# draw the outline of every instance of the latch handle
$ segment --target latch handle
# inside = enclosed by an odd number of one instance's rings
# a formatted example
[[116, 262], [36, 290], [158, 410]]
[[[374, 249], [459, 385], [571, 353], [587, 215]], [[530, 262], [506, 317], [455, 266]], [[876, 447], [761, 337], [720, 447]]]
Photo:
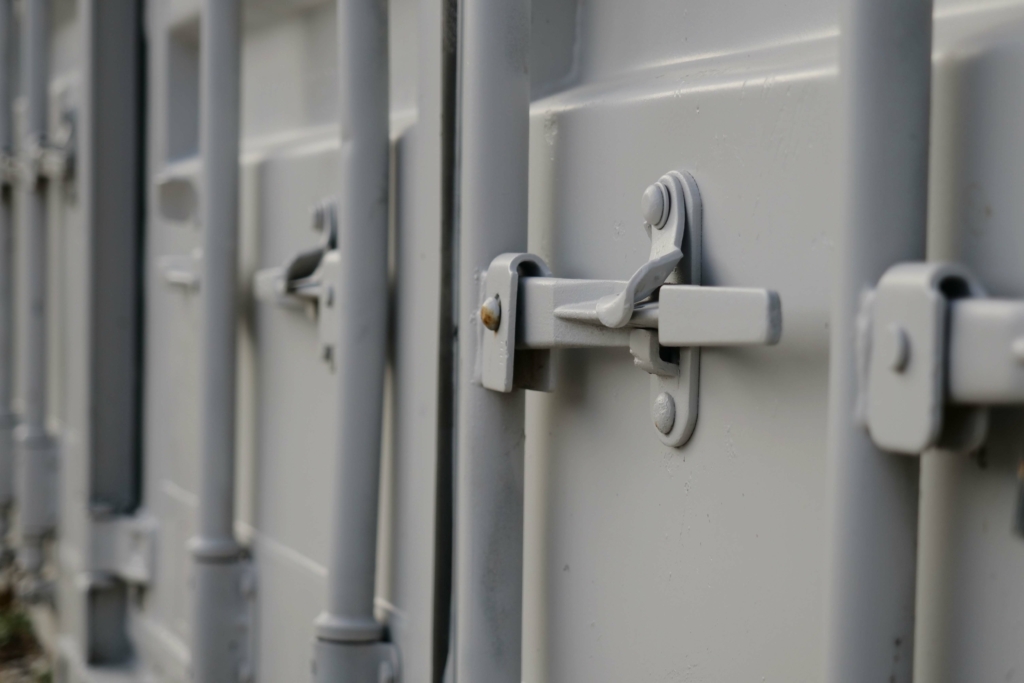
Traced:
[[[642, 198], [641, 207], [645, 222], [644, 226], [651, 240], [651, 249], [648, 261], [633, 274], [618, 294], [603, 297], [596, 302], [596, 316], [604, 326], [615, 329], [624, 327], [630, 322], [636, 305], [649, 297], [662, 285], [671, 280], [677, 283], [686, 281], [699, 282], [699, 226], [702, 209], [699, 192], [692, 176], [685, 172], [671, 171], [647, 188]], [[692, 231], [689, 249], [695, 252], [691, 257], [690, 269], [695, 269], [694, 273], [681, 274], [672, 280], [673, 273], [679, 268], [684, 256], [683, 248], [687, 230]]]
[[766, 289], [719, 287], [704, 287], [688, 285], [665, 285], [660, 289], [658, 308], [658, 336], [660, 345], [670, 347], [726, 347], [776, 344], [781, 337], [782, 323], [781, 301], [777, 293]]
[[622, 328], [631, 320], [636, 303], [650, 296], [666, 279], [677, 266], [683, 255], [680, 249], [674, 249], [668, 253], [646, 263], [638, 269], [626, 284], [625, 288], [617, 295], [604, 297], [597, 301], [596, 306], [597, 316], [601, 323], [610, 328]]

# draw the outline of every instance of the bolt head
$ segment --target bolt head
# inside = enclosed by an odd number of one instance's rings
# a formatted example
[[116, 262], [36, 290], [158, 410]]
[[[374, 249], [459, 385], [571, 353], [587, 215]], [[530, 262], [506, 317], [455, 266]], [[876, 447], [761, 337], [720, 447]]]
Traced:
[[496, 295], [487, 299], [480, 308], [480, 318], [485, 327], [491, 331], [495, 331], [499, 328], [501, 317], [501, 308], [500, 301]]
[[652, 407], [652, 414], [656, 428], [663, 434], [669, 434], [674, 426], [676, 415], [676, 410], [674, 400], [668, 393], [662, 392], [656, 398]]
[[648, 187], [642, 196], [641, 205], [642, 214], [645, 221], [653, 227], [659, 229], [663, 227], [667, 221], [670, 205], [670, 200], [667, 190], [663, 184], [659, 182]]

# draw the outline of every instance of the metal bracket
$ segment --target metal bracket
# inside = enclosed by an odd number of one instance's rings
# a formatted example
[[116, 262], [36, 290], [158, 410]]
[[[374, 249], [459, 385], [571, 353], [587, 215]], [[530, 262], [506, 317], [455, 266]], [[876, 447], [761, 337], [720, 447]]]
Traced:
[[342, 680], [363, 683], [396, 683], [401, 677], [401, 662], [398, 649], [393, 642], [371, 642], [367, 643], [332, 641], [317, 638], [314, 644], [313, 667], [313, 683], [331, 683]]
[[40, 173], [50, 181], [61, 181], [70, 179], [74, 176], [77, 147], [77, 121], [75, 109], [65, 108], [60, 113], [59, 122], [54, 132], [50, 137], [49, 143], [39, 150], [40, 156], [38, 162]]
[[198, 291], [201, 283], [202, 261], [202, 249], [197, 247], [190, 254], [168, 255], [158, 257], [156, 265], [164, 280], [168, 285], [181, 288], [187, 291]]
[[337, 249], [337, 232], [338, 226], [336, 202], [332, 198], [316, 204], [311, 213], [313, 231], [322, 234], [319, 246], [297, 253], [284, 266], [262, 269], [254, 275], [254, 289], [256, 299], [286, 308], [296, 308], [305, 310], [311, 319], [317, 320], [318, 326], [321, 356], [333, 368], [333, 359], [339, 331], [336, 298], [339, 276], [340, 259]]
[[20, 180], [20, 169], [18, 157], [9, 150], [5, 150], [0, 153], [0, 185], [5, 188], [11, 188]]
[[34, 186], [45, 180], [57, 182], [71, 179], [74, 175], [77, 140], [77, 131], [75, 110], [67, 108], [61, 112], [59, 124], [48, 140], [33, 137], [26, 139], [20, 158], [14, 162], [17, 167], [16, 179], [28, 185]]
[[562, 279], [552, 277], [542, 258], [531, 254], [502, 254], [495, 258], [488, 269], [479, 317], [481, 325], [481, 382], [486, 388], [507, 393], [518, 387], [550, 391], [554, 382], [549, 350], [557, 348], [629, 347], [636, 365], [651, 375], [651, 413], [661, 442], [678, 448], [690, 438], [697, 420], [700, 346], [775, 345], [781, 336], [781, 302], [776, 292], [760, 289], [700, 287], [702, 208], [697, 182], [686, 172], [670, 172], [645, 191], [641, 206], [652, 247], [648, 261], [627, 281]]
[[138, 516], [111, 515], [103, 512], [93, 511], [92, 557], [90, 567], [91, 571], [105, 573], [116, 576], [131, 584], [148, 585], [154, 578], [157, 524], [156, 519], [148, 515]]
[[912, 263], [893, 266], [863, 301], [858, 328], [861, 418], [877, 446], [896, 453], [917, 454], [934, 446], [963, 451], [979, 447], [987, 433], [987, 406], [1024, 404], [1024, 301], [989, 299], [979, 282], [964, 267], [947, 263]]

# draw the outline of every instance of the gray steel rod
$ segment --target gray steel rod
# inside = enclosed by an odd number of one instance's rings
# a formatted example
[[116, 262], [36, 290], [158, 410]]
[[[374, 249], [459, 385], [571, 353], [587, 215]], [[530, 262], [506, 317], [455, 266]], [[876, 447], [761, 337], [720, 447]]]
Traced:
[[528, 71], [530, 32], [530, 0], [465, 0], [462, 7], [461, 105], [462, 117], [459, 240], [459, 351], [457, 392], [454, 680], [467, 682], [520, 683], [523, 573], [524, 396], [521, 390], [506, 394], [484, 390], [474, 372], [482, 330], [479, 318], [481, 280], [493, 258], [504, 252], [527, 252], [527, 224], [530, 81]]
[[29, 572], [39, 571], [42, 564], [42, 539], [52, 528], [53, 491], [50, 483], [52, 444], [46, 430], [47, 404], [47, 236], [46, 181], [37, 175], [34, 169], [40, 151], [46, 143], [48, 90], [49, 0], [27, 0], [23, 6], [22, 29], [22, 85], [26, 99], [26, 126], [21, 146], [22, 160], [31, 166], [25, 172], [23, 199], [25, 274], [23, 279], [26, 317], [25, 345], [19, 360], [24, 369], [23, 397], [24, 407], [18, 434], [16, 473], [20, 546], [18, 550], [19, 563]]
[[233, 528], [235, 489], [236, 275], [238, 242], [239, 127], [240, 105], [240, 0], [207, 0], [204, 4], [201, 38], [201, 150], [203, 163], [202, 186], [203, 271], [202, 280], [202, 320], [201, 469], [198, 532], [200, 542], [228, 555], [238, 554]]
[[976, 464], [963, 453], [935, 449], [922, 454], [920, 466], [920, 488], [918, 564], [915, 611], [914, 680], [923, 683], [952, 683], [959, 679], [954, 665], [957, 649], [955, 625], [959, 616], [956, 597], [958, 591], [957, 534], [965, 514], [964, 482], [971, 477]]
[[[14, 323], [13, 278], [13, 223], [11, 188], [5, 178], [0, 183], [0, 553], [6, 548], [5, 541], [10, 522], [9, 513], [14, 497], [13, 477], [14, 473], [13, 430], [16, 420], [12, 410], [13, 382], [13, 327]], [[6, 162], [12, 153], [11, 67], [13, 27], [11, 0], [0, 0], [0, 161]]]
[[[388, 305], [389, 111], [388, 28], [387, 3], [380, 0], [338, 0], [338, 38], [341, 122], [341, 178], [338, 233], [340, 279], [336, 296], [340, 326], [334, 359], [338, 396], [334, 491], [326, 610], [315, 622], [319, 640], [336, 643], [373, 642], [381, 637], [382, 627], [374, 617], [375, 575], [383, 402], [388, 325]], [[317, 656], [330, 656], [331, 648], [317, 648]]]
[[[24, 236], [27, 255], [26, 294], [28, 298], [26, 343], [24, 351], [25, 372], [23, 430], [28, 438], [45, 435], [47, 371], [47, 342], [46, 285], [47, 281], [45, 187], [44, 182], [30, 182], [26, 195], [25, 210], [26, 229]], [[48, 25], [48, 0], [29, 0], [24, 4], [23, 27], [23, 86], [27, 100], [26, 127], [23, 143], [25, 153], [32, 154], [40, 149], [46, 142], [48, 68], [47, 63]]]
[[203, 242], [202, 307], [202, 359], [200, 473], [198, 533], [191, 545], [195, 566], [195, 603], [193, 627], [192, 666], [195, 682], [218, 683], [238, 679], [240, 662], [239, 623], [243, 606], [240, 597], [241, 550], [234, 533], [235, 472], [237, 275], [240, 126], [240, 74], [241, 0], [204, 0], [201, 27], [200, 145], [203, 165], [201, 198]]
[[862, 293], [875, 284], [887, 268], [897, 262], [925, 258], [932, 16], [932, 0], [845, 0], [842, 12], [840, 74], [843, 95], [845, 168], [844, 209], [836, 252], [831, 334], [828, 452], [831, 528], [826, 652], [827, 682], [836, 683], [910, 679], [913, 641], [918, 469], [916, 460], [884, 453], [875, 448], [856, 417], [857, 372], [854, 346], [856, 319]]

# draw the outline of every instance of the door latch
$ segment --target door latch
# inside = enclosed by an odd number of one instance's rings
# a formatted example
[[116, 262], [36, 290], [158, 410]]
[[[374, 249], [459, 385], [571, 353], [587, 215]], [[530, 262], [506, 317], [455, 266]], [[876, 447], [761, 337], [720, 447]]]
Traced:
[[690, 438], [697, 420], [700, 347], [776, 345], [782, 333], [781, 299], [775, 292], [763, 289], [700, 286], [702, 209], [698, 187], [689, 173], [673, 171], [663, 176], [643, 193], [641, 207], [651, 245], [650, 258], [626, 281], [555, 278], [542, 258], [532, 254], [501, 254], [490, 263], [482, 290], [479, 317], [481, 380], [485, 388], [505, 393], [517, 388], [551, 391], [553, 387], [552, 349], [626, 347], [633, 355], [635, 365], [651, 375], [650, 408], [660, 440], [671, 447], [681, 446]]
[[884, 450], [915, 455], [935, 446], [966, 452], [979, 447], [987, 435], [988, 406], [1024, 403], [1024, 300], [987, 298], [984, 288], [967, 269], [951, 263], [910, 263], [893, 266], [883, 276], [875, 289], [864, 295], [858, 325], [858, 349], [860, 373], [858, 411], [875, 444]]
[[303, 308], [312, 319], [317, 321], [321, 356], [333, 369], [334, 351], [337, 341], [339, 326], [336, 302], [336, 290], [339, 277], [340, 259], [337, 250], [337, 208], [334, 199], [319, 202], [311, 212], [313, 230], [321, 235], [319, 246], [295, 254], [285, 265], [258, 271], [255, 276], [255, 291], [257, 299], [288, 308]]

